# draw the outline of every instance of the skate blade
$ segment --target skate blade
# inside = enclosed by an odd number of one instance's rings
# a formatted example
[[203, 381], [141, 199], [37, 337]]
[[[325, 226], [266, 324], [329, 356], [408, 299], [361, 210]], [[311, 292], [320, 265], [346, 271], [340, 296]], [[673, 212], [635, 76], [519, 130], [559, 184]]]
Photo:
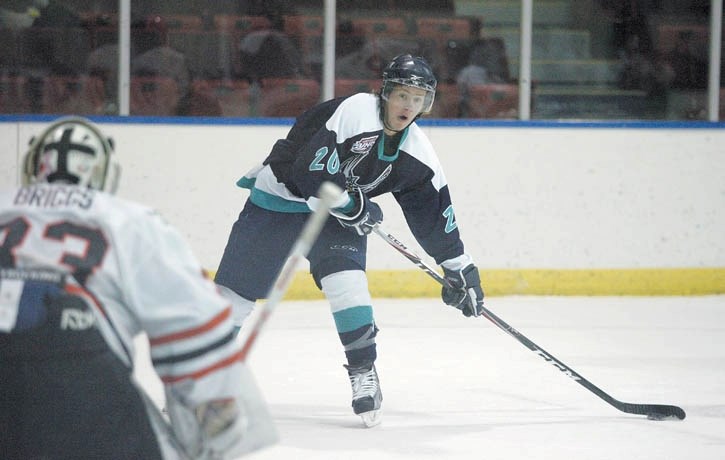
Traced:
[[381, 410], [375, 410], [367, 412], [360, 414], [360, 415], [366, 427], [370, 428], [376, 426], [380, 424], [382, 420], [382, 414]]

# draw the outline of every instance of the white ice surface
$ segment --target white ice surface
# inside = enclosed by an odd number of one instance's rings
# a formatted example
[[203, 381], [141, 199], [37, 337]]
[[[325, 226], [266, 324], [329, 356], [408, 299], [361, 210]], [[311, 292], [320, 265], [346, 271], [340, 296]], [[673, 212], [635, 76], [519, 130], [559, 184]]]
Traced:
[[[486, 320], [466, 318], [436, 299], [374, 300], [375, 318], [379, 326], [377, 366], [383, 393], [383, 424], [368, 430], [350, 408], [350, 388], [343, 365], [344, 357], [326, 302], [283, 302], [273, 314], [251, 354], [250, 365], [270, 407], [280, 434], [280, 443], [244, 458], [256, 460], [284, 459], [299, 460], [325, 459], [396, 460], [442, 459], [531, 460], [565, 459], [602, 460], [725, 460], [725, 296], [698, 297], [492, 297], [486, 306], [531, 340], [616, 399], [630, 403], [676, 404], [688, 412], [685, 421], [656, 421], [619, 412]], [[141, 361], [136, 376], [146, 384], [154, 400], [161, 403], [161, 390], [147, 362]]]

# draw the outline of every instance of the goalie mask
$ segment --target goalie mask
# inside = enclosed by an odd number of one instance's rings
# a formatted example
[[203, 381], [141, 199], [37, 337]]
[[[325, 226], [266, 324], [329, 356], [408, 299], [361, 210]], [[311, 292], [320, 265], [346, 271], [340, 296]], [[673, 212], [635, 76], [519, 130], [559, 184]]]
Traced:
[[48, 127], [37, 137], [31, 139], [29, 149], [25, 156], [23, 172], [23, 185], [38, 183], [63, 183], [84, 186], [96, 190], [115, 193], [120, 173], [120, 166], [116, 163], [111, 139], [105, 137], [90, 121], [83, 118], [62, 118]]
[[383, 71], [383, 81], [380, 95], [383, 100], [387, 101], [390, 93], [396, 85], [402, 85], [424, 90], [426, 93], [421, 113], [428, 113], [431, 111], [435, 97], [437, 81], [429, 64], [421, 57], [414, 57], [409, 54], [396, 56]]

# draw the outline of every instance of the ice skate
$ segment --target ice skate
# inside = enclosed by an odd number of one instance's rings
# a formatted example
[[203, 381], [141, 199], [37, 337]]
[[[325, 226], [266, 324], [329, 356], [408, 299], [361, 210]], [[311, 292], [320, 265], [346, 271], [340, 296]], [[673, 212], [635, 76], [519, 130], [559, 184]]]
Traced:
[[381, 421], [381, 410], [382, 394], [380, 388], [378, 376], [374, 365], [371, 361], [357, 366], [343, 366], [347, 369], [352, 388], [352, 405], [354, 413], [360, 416], [367, 427], [372, 427], [378, 425]]

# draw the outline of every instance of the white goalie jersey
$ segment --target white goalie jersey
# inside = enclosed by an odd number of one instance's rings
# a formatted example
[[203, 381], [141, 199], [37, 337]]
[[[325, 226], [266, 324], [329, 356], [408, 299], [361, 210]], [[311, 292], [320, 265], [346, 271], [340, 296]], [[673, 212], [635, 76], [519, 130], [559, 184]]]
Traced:
[[[133, 365], [133, 338], [143, 331], [148, 336], [152, 365], [164, 385], [173, 431], [171, 435], [162, 420], [155, 420], [157, 433], [167, 457], [208, 455], [215, 449], [220, 458], [233, 458], [241, 453], [269, 443], [271, 438], [257, 435], [248, 416], [264, 404], [254, 390], [239, 384], [250, 377], [241, 359], [241, 345], [235, 337], [230, 305], [218, 292], [214, 283], [207, 278], [189, 247], [178, 232], [151, 209], [102, 192], [70, 185], [40, 183], [0, 193], [0, 266], [4, 269], [47, 269], [60, 270], [70, 275], [70, 289], [92, 306], [97, 326], [111, 349], [131, 369]], [[221, 428], [205, 426], [197, 411], [212, 400], [237, 400], [237, 416], [224, 419], [230, 423]], [[19, 320], [9, 283], [4, 283], [6, 290], [0, 306], [0, 331], [9, 332]], [[180, 450], [171, 448], [171, 439], [185, 446]], [[222, 437], [216, 436], [225, 429], [228, 435]]]

